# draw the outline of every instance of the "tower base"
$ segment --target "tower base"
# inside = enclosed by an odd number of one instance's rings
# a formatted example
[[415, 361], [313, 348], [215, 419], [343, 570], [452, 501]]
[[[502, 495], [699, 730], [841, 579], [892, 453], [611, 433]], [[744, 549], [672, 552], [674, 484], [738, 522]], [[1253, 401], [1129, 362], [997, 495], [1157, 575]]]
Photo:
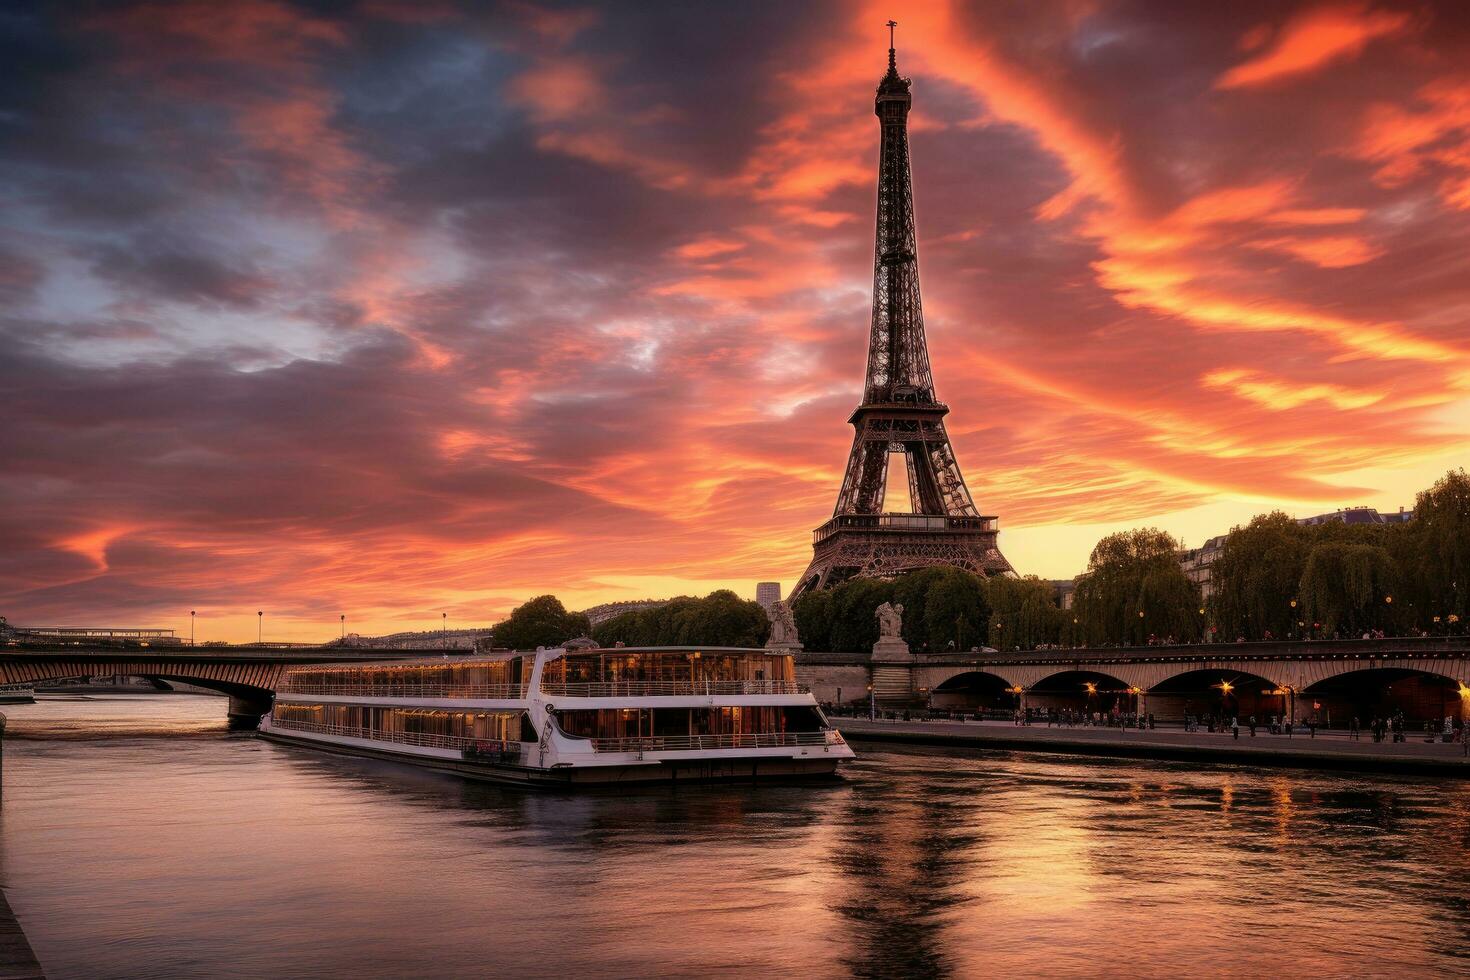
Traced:
[[793, 600], [806, 592], [830, 588], [856, 577], [890, 578], [926, 567], [945, 566], [961, 568], [984, 577], [1000, 574], [1014, 574], [1014, 570], [998, 549], [995, 518], [939, 517], [925, 515], [887, 514], [879, 515], [846, 515], [833, 518], [814, 533], [814, 558], [790, 595]]

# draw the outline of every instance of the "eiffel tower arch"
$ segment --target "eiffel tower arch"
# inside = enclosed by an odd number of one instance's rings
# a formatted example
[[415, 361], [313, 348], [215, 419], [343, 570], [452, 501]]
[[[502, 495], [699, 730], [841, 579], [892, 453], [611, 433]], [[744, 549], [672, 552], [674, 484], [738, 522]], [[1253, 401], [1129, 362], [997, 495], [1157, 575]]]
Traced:
[[[807, 591], [831, 587], [855, 576], [888, 577], [932, 565], [958, 566], [984, 576], [1015, 573], [998, 548], [997, 518], [979, 513], [966, 486], [943, 422], [950, 409], [936, 398], [923, 326], [906, 120], [912, 103], [911, 80], [897, 74], [895, 52], [891, 44], [887, 72], [878, 86], [875, 102], [881, 137], [878, 175], [872, 319], [863, 401], [848, 419], [856, 431], [833, 517], [814, 531], [814, 559], [793, 590], [793, 598]], [[909, 497], [903, 511], [888, 511], [890, 479], [898, 479]]]

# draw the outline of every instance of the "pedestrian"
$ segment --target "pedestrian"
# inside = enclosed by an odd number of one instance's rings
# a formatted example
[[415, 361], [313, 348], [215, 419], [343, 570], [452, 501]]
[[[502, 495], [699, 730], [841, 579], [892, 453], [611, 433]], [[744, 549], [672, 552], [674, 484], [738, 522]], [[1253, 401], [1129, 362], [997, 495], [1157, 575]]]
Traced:
[[1251, 737], [1255, 737], [1257, 733], [1256, 731], [1257, 727], [1257, 721], [1255, 716], [1251, 715], [1248, 719], [1249, 732]]
[[1240, 725], [1238, 716], [1232, 717], [1231, 726], [1234, 740], [1238, 741], [1240, 733]]
[[1351, 720], [1349, 729], [1350, 735], [1353, 740], [1360, 740], [1360, 724], [1357, 716], [1353, 716]]

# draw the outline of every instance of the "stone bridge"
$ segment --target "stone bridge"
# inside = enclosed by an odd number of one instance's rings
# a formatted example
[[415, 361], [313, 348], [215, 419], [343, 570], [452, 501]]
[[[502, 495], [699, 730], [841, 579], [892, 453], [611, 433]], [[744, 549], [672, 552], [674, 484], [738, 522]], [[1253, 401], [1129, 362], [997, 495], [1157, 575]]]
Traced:
[[106, 675], [136, 676], [154, 680], [183, 682], [229, 695], [229, 723], [236, 728], [254, 728], [261, 716], [270, 710], [273, 694], [286, 668], [307, 664], [407, 659], [432, 655], [434, 651], [335, 647], [274, 648], [263, 646], [203, 647], [177, 646], [149, 646], [140, 643], [90, 644], [43, 643], [11, 640], [0, 644], [0, 685], [45, 683], [50, 681]]
[[1161, 718], [1218, 709], [1306, 718], [1318, 712], [1352, 715], [1397, 709], [1429, 721], [1440, 711], [1461, 714], [1470, 703], [1470, 637], [1306, 641], [966, 653], [957, 655], [917, 655], [907, 662], [873, 662], [870, 654], [799, 654], [798, 675], [824, 703], [866, 701], [871, 694], [883, 704], [930, 704], [937, 708], [1070, 707], [1105, 711], [1122, 696], [1128, 710], [1155, 711]]

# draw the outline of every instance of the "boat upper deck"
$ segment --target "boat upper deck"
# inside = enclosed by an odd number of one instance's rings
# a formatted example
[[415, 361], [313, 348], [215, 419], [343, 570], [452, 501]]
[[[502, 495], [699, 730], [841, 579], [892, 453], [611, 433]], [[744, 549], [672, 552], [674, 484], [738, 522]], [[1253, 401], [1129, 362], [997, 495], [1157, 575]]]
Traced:
[[807, 693], [795, 680], [794, 659], [789, 652], [747, 648], [711, 647], [618, 647], [610, 648], [557, 648], [526, 652], [511, 651], [420, 658], [412, 660], [304, 666], [287, 671], [278, 692], [285, 695], [483, 699], [525, 699], [538, 673], [540, 694], [587, 698], [713, 695], [786, 695]]

